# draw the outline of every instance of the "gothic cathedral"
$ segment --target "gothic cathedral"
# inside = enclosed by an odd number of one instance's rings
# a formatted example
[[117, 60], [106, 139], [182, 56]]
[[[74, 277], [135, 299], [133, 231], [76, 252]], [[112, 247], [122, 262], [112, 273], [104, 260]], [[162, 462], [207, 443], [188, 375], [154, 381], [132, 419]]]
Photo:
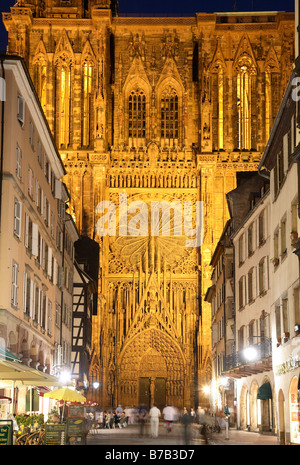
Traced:
[[[205, 400], [201, 388], [210, 380], [211, 358], [210, 308], [203, 299], [211, 279], [210, 259], [228, 217], [225, 193], [236, 187], [236, 171], [256, 171], [289, 78], [294, 58], [294, 14], [276, 12], [196, 14], [192, 17], [119, 16], [117, 0], [19, 0], [3, 18], [9, 37], [7, 54], [24, 56], [67, 172], [65, 182], [71, 196], [69, 210], [76, 220], [78, 230], [99, 242], [101, 250], [99, 273], [99, 308], [93, 322], [93, 343], [90, 377], [101, 382], [99, 403], [104, 407], [155, 402], [162, 408], [167, 402], [180, 408], [194, 406]], [[125, 199], [131, 207], [163, 202], [194, 205], [203, 201], [204, 211], [203, 244], [199, 247], [188, 247], [184, 234], [120, 234], [120, 199]], [[116, 234], [101, 235], [97, 226], [102, 217], [99, 208], [105, 200], [116, 206]]]

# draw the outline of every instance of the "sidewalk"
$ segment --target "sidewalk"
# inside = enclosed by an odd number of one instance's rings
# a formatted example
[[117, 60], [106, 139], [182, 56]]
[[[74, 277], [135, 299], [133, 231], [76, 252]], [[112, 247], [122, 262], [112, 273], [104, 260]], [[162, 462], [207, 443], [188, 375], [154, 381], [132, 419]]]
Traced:
[[228, 439], [226, 439], [226, 433], [224, 429], [219, 433], [215, 433], [210, 437], [209, 442], [212, 445], [270, 445], [274, 446], [278, 444], [276, 435], [266, 434], [261, 434], [254, 432], [242, 431], [244, 430], [229, 429], [228, 435]]

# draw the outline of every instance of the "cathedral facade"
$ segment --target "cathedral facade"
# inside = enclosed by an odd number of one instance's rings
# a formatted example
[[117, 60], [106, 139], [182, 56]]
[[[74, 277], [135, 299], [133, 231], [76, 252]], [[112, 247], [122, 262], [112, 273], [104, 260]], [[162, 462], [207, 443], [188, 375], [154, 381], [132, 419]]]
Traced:
[[[287, 12], [197, 14], [193, 17], [143, 17], [118, 15], [118, 4], [105, 0], [46, 0], [42, 2], [19, 0], [3, 18], [9, 37], [7, 53], [24, 56], [67, 172], [65, 181], [71, 196], [69, 211], [75, 218], [79, 231], [100, 243], [99, 296], [98, 314], [94, 317], [91, 378], [100, 382], [99, 401], [103, 407], [156, 402], [160, 408], [169, 403], [181, 408], [206, 401], [201, 388], [210, 380], [211, 358], [210, 306], [203, 299], [211, 281], [210, 259], [228, 217], [225, 193], [236, 187], [236, 171], [256, 171], [290, 75], [294, 58], [294, 15]], [[143, 217], [155, 203], [170, 205], [190, 205], [194, 210], [200, 201], [204, 210], [203, 239], [200, 246], [188, 247], [185, 235], [176, 233], [173, 220], [169, 236], [161, 233], [163, 219], [158, 220], [158, 235], [149, 234], [149, 220]], [[115, 206], [115, 234], [102, 234], [99, 225], [103, 218], [105, 201]], [[140, 234], [129, 234], [122, 221], [121, 208], [125, 198], [127, 203], [127, 225], [139, 215]]]

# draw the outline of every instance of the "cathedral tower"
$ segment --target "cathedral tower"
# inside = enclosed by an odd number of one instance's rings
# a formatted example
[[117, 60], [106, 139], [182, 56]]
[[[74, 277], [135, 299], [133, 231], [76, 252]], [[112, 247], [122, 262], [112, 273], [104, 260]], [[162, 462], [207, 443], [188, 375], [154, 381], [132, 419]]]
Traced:
[[[47, 0], [37, 3], [23, 0], [2, 16], [9, 35], [8, 54], [24, 55], [67, 171], [66, 182], [71, 195], [70, 211], [74, 214], [80, 232], [96, 239], [101, 247], [99, 309], [93, 325], [93, 355], [90, 377], [101, 382], [100, 402], [103, 407], [155, 402], [162, 406], [167, 402], [179, 406], [195, 406], [203, 400], [201, 388], [210, 378], [211, 356], [210, 310], [203, 299], [210, 282], [210, 259], [228, 217], [225, 193], [235, 188], [236, 171], [256, 170], [289, 77], [293, 61], [293, 15], [286, 13], [226, 14], [197, 14], [193, 17], [119, 17], [117, 3], [104, 0]], [[158, 222], [158, 235], [152, 236], [147, 228], [151, 202], [196, 206], [199, 201], [204, 201], [204, 241], [201, 247], [187, 247], [185, 234], [177, 235], [174, 221], [169, 235], [160, 234], [164, 222]], [[120, 211], [126, 199], [128, 205], [139, 206], [140, 222], [145, 229], [140, 236], [120, 232]], [[117, 234], [102, 236], [99, 232], [103, 201], [115, 206]], [[127, 218], [129, 224], [137, 211], [133, 207]]]

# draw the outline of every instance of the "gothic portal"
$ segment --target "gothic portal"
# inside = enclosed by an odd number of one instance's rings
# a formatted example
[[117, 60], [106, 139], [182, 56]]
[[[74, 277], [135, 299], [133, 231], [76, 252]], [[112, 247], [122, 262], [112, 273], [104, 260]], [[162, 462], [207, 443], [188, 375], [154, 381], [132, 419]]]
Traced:
[[[210, 310], [203, 298], [210, 283], [210, 258], [227, 219], [226, 193], [235, 187], [235, 172], [256, 170], [290, 75], [294, 56], [294, 16], [289, 13], [241, 13], [197, 14], [193, 17], [137, 17], [119, 16], [117, 3], [106, 0], [21, 0], [2, 17], [9, 34], [8, 53], [21, 55], [25, 59], [67, 171], [65, 181], [71, 196], [69, 211], [74, 215], [79, 231], [99, 241], [101, 249], [99, 303], [98, 315], [94, 317], [91, 375], [100, 381], [99, 401], [103, 407], [156, 401], [161, 406], [168, 402], [181, 407], [203, 402], [201, 387], [210, 379], [211, 359]], [[184, 235], [158, 236], [121, 234], [102, 237], [97, 229], [101, 215], [97, 206], [106, 200], [116, 205], [116, 213], [120, 213], [120, 194], [126, 195], [127, 202], [149, 206], [153, 202], [189, 202], [194, 207], [197, 201], [204, 201], [204, 244], [200, 247], [187, 247]], [[120, 231], [117, 219], [116, 231]]]

